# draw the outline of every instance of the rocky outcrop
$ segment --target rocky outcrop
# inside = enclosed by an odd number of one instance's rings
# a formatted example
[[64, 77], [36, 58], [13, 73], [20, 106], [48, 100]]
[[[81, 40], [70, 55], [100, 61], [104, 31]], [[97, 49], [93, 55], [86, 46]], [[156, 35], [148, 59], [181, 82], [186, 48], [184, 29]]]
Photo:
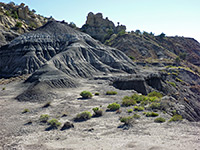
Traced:
[[8, 4], [7, 4], [0, 2], [0, 46], [8, 44], [9, 42], [19, 35], [30, 31], [45, 24], [48, 20], [53, 19], [51, 18], [46, 18], [39, 15], [35, 14], [35, 10], [30, 10], [29, 7], [22, 3], [20, 5], [16, 5], [12, 2], [11, 2]]
[[138, 73], [137, 75], [133, 75], [122, 77], [120, 77], [116, 79], [114, 79], [113, 84], [113, 86], [119, 89], [124, 90], [134, 90], [141, 94], [146, 95], [150, 92], [156, 90], [160, 91], [166, 94], [167, 94], [164, 87], [163, 82], [164, 82], [166, 78], [166, 74], [162, 73], [155, 73], [147, 72], [145, 73]]
[[159, 59], [160, 61], [164, 60], [167, 62], [175, 62], [176, 57], [180, 57], [180, 61], [185, 60], [197, 66], [200, 66], [200, 43], [197, 41], [191, 38], [177, 37], [164, 37], [162, 40], [159, 36], [155, 36], [151, 34], [146, 33], [144, 34], [139, 34], [135, 32], [130, 32], [132, 33], [121, 35], [123, 36], [115, 36], [114, 38], [110, 38], [106, 44], [112, 47], [119, 49], [129, 56], [135, 57], [134, 58], [138, 61], [145, 61], [150, 60], [148, 61]]
[[105, 40], [109, 39], [112, 34], [116, 34], [123, 30], [124, 31], [126, 30], [126, 26], [122, 25], [115, 26], [114, 23], [107, 18], [104, 19], [102, 14], [100, 13], [94, 14], [91, 12], [90, 12], [87, 17], [87, 19], [85, 25], [82, 26], [81, 31], [82, 31], [90, 35], [94, 38], [102, 42], [103, 44], [105, 41]]
[[[163, 70], [158, 72], [156, 70], [154, 73], [150, 71], [145, 71], [147, 72], [142, 71], [137, 73], [136, 75], [122, 76], [113, 80], [113, 86], [119, 89], [124, 90], [134, 90], [141, 94], [146, 95], [150, 92], [153, 91], [158, 91], [168, 96], [163, 97], [161, 101], [160, 101], [162, 109], [166, 112], [170, 114], [174, 110], [188, 120], [193, 121], [200, 121], [200, 97], [199, 93], [200, 89], [199, 86], [200, 80], [200, 76], [197, 74], [193, 72], [183, 68], [179, 68], [178, 70], [174, 69], [173, 70], [169, 69], [163, 72]], [[177, 72], [179, 73], [171, 73], [173, 72]]]

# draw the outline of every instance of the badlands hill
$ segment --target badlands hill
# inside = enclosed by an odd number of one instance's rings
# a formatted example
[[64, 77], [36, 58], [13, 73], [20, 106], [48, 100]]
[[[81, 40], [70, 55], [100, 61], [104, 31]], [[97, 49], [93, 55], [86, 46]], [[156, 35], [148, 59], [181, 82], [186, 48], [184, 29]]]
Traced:
[[[200, 119], [200, 76], [198, 70], [199, 43], [192, 39], [171, 38], [163, 36], [159, 37], [152, 36], [139, 33], [125, 33], [125, 26], [119, 25], [116, 28], [113, 23], [107, 19], [104, 20], [101, 14], [94, 15], [90, 13], [86, 24], [81, 29], [71, 28], [69, 24], [63, 21], [61, 22], [52, 20], [34, 30], [19, 33], [14, 39], [4, 42], [0, 48], [0, 132], [0, 148], [7, 150], [14, 149], [40, 150], [55, 149], [123, 149], [154, 150], [163, 149], [167, 150], [176, 149], [199, 149]], [[85, 98], [80, 96], [81, 91], [90, 91], [89, 97]], [[143, 61], [149, 58], [159, 62]], [[15, 7], [21, 11], [21, 6], [13, 6]], [[109, 30], [109, 34], [105, 33]], [[177, 44], [174, 45], [170, 41]]]

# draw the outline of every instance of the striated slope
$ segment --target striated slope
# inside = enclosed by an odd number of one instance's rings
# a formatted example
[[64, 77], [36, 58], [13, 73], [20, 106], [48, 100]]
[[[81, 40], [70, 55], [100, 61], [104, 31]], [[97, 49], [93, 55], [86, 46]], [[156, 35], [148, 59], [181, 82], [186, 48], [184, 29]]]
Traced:
[[83, 78], [92, 77], [95, 75], [107, 73], [135, 73], [135, 65], [125, 54], [118, 50], [104, 45], [90, 37], [91, 36], [73, 29], [69, 27], [67, 23], [54, 21], [51, 21], [36, 30], [22, 35], [13, 40], [9, 45], [3, 46], [0, 49], [0, 75], [5, 78], [27, 74], [32, 74], [27, 80], [26, 83], [31, 83], [28, 89], [17, 97], [18, 100], [23, 100], [34, 101], [50, 99], [54, 97], [54, 94], [52, 94], [51, 89], [69, 87], [76, 87], [79, 85], [78, 78]]
[[20, 36], [11, 42], [10, 45], [3, 46], [0, 50], [1, 61], [0, 62], [0, 73], [2, 77], [17, 76], [24, 74], [30, 74], [34, 72], [46, 63], [46, 64], [53, 65], [58, 69], [62, 71], [68, 75], [76, 77], [87, 77], [91, 76], [95, 73], [103, 71], [104, 72], [134, 72], [134, 65], [128, 57], [124, 54], [118, 50], [103, 45], [93, 39], [88, 35], [75, 30], [69, 27], [67, 24], [54, 21], [51, 21], [44, 26], [34, 31]]

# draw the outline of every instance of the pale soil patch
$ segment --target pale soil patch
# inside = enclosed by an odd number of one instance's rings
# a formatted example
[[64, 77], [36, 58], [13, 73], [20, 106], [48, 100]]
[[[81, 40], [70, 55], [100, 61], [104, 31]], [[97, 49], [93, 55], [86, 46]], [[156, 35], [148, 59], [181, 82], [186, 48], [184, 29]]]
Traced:
[[[92, 112], [92, 108], [102, 105], [102, 109], [106, 110], [107, 105], [110, 103], [116, 102], [120, 103], [122, 98], [126, 95], [131, 95], [135, 91], [121, 91], [114, 88], [105, 80], [81, 80], [81, 87], [74, 89], [58, 89], [55, 93], [60, 96], [51, 102], [51, 106], [47, 108], [42, 108], [45, 102], [41, 103], [19, 102], [13, 98], [26, 89], [20, 82], [13, 82], [6, 85], [0, 85], [0, 89], [5, 86], [6, 88], [4, 91], [0, 90], [0, 147], [5, 150], [15, 149], [19, 150], [23, 149], [28, 150], [49, 150], [60, 149], [73, 150], [83, 149], [87, 150], [92, 149], [101, 149], [105, 150], [120, 149], [155, 150], [175, 150], [179, 149], [184, 150], [196, 150], [200, 149], [200, 123], [191, 123], [185, 120], [180, 123], [167, 123], [159, 124], [152, 121], [156, 118], [148, 118], [139, 113], [141, 117], [128, 131], [117, 127], [121, 124], [118, 117], [129, 115], [125, 111], [129, 108], [122, 108], [122, 114], [117, 114], [114, 112], [105, 112], [103, 116], [98, 118], [93, 118], [85, 122], [80, 122], [74, 123], [75, 128], [62, 131], [58, 130], [44, 131], [49, 126], [47, 125], [39, 123], [38, 120], [41, 114], [49, 114], [51, 118], [57, 118], [62, 124], [67, 120], [72, 121], [76, 114], [86, 110]], [[80, 92], [84, 90], [92, 91], [92, 93], [99, 92], [101, 96], [95, 96], [91, 99], [85, 100], [80, 99]], [[113, 96], [104, 95], [109, 90], [114, 90], [118, 92], [118, 94]], [[21, 113], [26, 107], [31, 111], [24, 114]], [[160, 116], [170, 119], [169, 115], [160, 113]], [[64, 111], [68, 114], [66, 117], [61, 117]], [[27, 125], [23, 125], [31, 120], [33, 124]]]

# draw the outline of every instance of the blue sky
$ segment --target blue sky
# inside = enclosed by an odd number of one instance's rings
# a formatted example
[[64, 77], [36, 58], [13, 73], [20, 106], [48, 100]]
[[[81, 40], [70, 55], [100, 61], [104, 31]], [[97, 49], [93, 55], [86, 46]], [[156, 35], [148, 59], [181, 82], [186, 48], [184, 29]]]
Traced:
[[[200, 0], [122, 0], [100, 0], [55, 0], [12, 0], [17, 4], [23, 2], [28, 5], [31, 9], [35, 9], [37, 13], [47, 17], [52, 16], [58, 20], [64, 20], [68, 22], [74, 22], [79, 28], [85, 23], [87, 14], [90, 12], [96, 13], [100, 12], [103, 13], [104, 18], [107, 17], [116, 24], [119, 22], [127, 27], [127, 31], [135, 30], [138, 29], [142, 31], [152, 32], [157, 35], [163, 32], [168, 36], [175, 36], [175, 35], [188, 37], [192, 37], [200, 42]], [[1, 0], [1, 2], [10, 2], [10, 0]]]

